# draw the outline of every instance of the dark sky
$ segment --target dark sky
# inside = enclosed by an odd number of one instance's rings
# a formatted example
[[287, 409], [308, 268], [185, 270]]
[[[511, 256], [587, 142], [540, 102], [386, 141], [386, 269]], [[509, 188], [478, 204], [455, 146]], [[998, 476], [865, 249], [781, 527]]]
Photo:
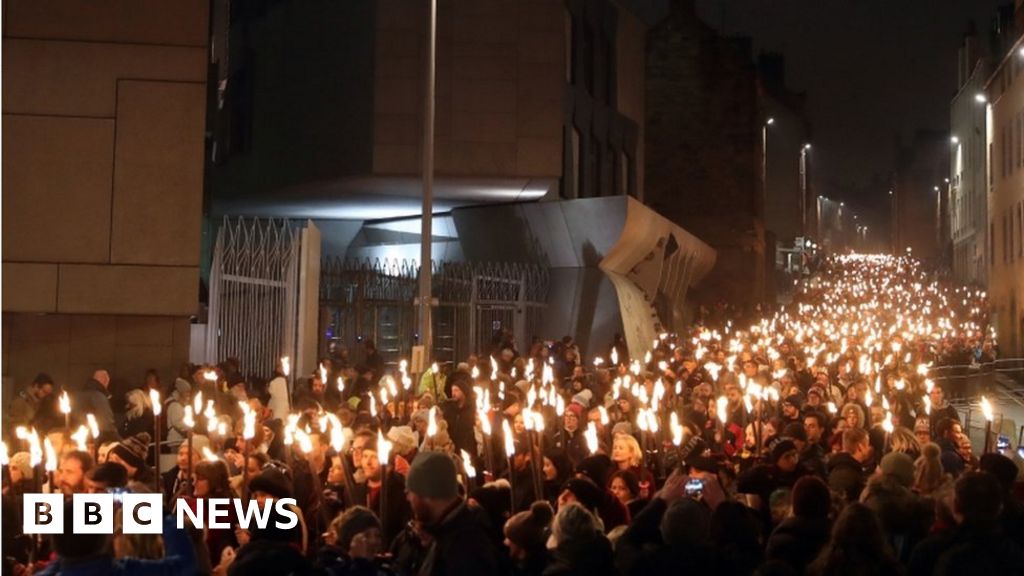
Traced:
[[787, 83], [792, 89], [808, 91], [809, 116], [813, 126], [814, 179], [820, 194], [875, 205], [886, 192], [869, 185], [875, 175], [883, 179], [892, 169], [897, 134], [907, 141], [916, 128], [948, 130], [949, 102], [957, 86], [956, 68], [958, 44], [972, 19], [981, 34], [987, 34], [997, 6], [1006, 4], [1008, 0], [697, 0], [698, 10], [708, 24], [729, 36], [752, 36], [756, 50], [783, 52], [787, 67]]

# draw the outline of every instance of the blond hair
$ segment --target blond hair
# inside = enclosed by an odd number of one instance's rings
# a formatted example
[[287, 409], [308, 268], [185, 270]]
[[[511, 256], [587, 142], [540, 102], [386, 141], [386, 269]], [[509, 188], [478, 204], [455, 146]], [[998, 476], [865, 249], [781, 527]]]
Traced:
[[642, 450], [636, 438], [630, 435], [620, 433], [615, 435], [612, 443], [622, 441], [627, 445], [630, 453], [628, 460], [628, 465], [632, 467], [640, 466], [642, 459]]

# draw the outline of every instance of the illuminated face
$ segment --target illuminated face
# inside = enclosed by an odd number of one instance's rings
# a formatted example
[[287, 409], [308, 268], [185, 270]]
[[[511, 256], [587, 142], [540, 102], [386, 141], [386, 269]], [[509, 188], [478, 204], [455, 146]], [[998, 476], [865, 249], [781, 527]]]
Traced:
[[804, 426], [808, 437], [808, 441], [814, 443], [820, 441], [823, 432], [816, 418], [804, 418]]
[[348, 553], [351, 558], [357, 558], [367, 560], [373, 560], [380, 553], [383, 539], [380, 528], [373, 527], [355, 535], [352, 539], [349, 548]]
[[915, 433], [915, 437], [919, 444], [923, 445], [931, 441], [930, 434], [928, 430], [916, 430]]
[[860, 426], [860, 417], [856, 410], [848, 410], [845, 415], [845, 418], [848, 428], [856, 428]]
[[621, 503], [626, 504], [632, 499], [632, 495], [629, 490], [626, 484], [622, 479], [617, 477], [613, 479], [610, 485], [610, 490], [613, 494]]
[[331, 484], [339, 484], [344, 482], [344, 470], [340, 456], [334, 456], [332, 459], [332, 464], [329, 470], [327, 481]]
[[623, 438], [619, 437], [614, 440], [611, 459], [615, 462], [620, 463], [628, 463], [633, 455], [633, 451], [631, 445]]
[[72, 494], [78, 492], [83, 492], [85, 488], [84, 483], [84, 473], [81, 462], [76, 458], [66, 458], [62, 461], [58, 472], [60, 489], [65, 494]]
[[575, 432], [578, 428], [579, 423], [579, 419], [576, 413], [570, 410], [566, 410], [563, 417], [564, 426], [567, 431], [571, 432]]
[[367, 479], [377, 480], [380, 467], [377, 451], [370, 449], [363, 449], [361, 455], [361, 467], [363, 472]]
[[943, 400], [943, 389], [936, 385], [937, 386], [933, 387], [930, 393], [930, 399], [933, 407], [937, 407], [942, 406]]
[[544, 460], [543, 469], [544, 479], [550, 481], [555, 480], [557, 477], [558, 471], [550, 458], [545, 457]]
[[459, 386], [452, 386], [452, 397], [455, 401], [460, 403], [464, 401], [465, 395], [462, 390]]
[[197, 498], [206, 497], [210, 494], [210, 482], [206, 479], [194, 474], [193, 473], [194, 493]]
[[522, 414], [517, 414], [513, 420], [513, 432], [516, 434], [520, 434], [524, 433], [525, 429], [525, 425], [524, 420]]
[[368, 438], [365, 436], [357, 436], [352, 440], [351, 447], [352, 462], [354, 467], [361, 467], [362, 463], [362, 453], [364, 448], [368, 442]]

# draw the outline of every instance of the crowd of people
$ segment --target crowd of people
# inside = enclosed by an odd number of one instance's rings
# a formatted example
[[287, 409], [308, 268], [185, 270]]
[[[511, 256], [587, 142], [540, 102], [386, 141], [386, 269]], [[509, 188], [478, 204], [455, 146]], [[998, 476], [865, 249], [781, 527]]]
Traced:
[[[585, 359], [571, 336], [518, 351], [512, 334], [498, 333], [491, 348], [454, 365], [432, 365], [418, 375], [387, 364], [369, 341], [358, 365], [343, 350], [298, 379], [284, 357], [267, 383], [244, 377], [237, 361], [186, 367], [169, 388], [154, 371], [125, 397], [124, 410], [111, 408], [109, 375], [100, 369], [85, 386], [62, 388], [42, 373], [8, 405], [4, 423], [3, 544], [5, 574], [433, 575], [586, 576], [685, 574], [768, 575], [1024, 573], [1024, 510], [1019, 497], [1019, 458], [986, 430], [982, 446], [972, 445], [958, 413], [929, 374], [936, 366], [994, 358], [997, 350], [988, 331], [984, 293], [934, 282], [911, 258], [848, 255], [826, 260], [785, 309], [744, 327], [722, 315], [678, 334], [659, 334], [643, 347], [617, 336], [600, 356]], [[117, 519], [113, 535], [64, 533], [44, 538], [20, 533], [21, 497], [30, 492], [162, 492], [168, 513], [162, 535], [124, 534]], [[296, 527], [241, 528], [232, 516], [227, 529], [177, 527], [172, 512], [205, 499], [235, 497], [263, 502], [293, 498]], [[176, 449], [176, 464], [165, 470], [154, 465], [154, 443]]]

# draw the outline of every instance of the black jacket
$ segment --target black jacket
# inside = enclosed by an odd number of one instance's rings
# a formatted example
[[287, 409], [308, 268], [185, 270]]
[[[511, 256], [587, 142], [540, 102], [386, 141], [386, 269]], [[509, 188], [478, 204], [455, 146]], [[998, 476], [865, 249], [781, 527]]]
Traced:
[[471, 508], [466, 502], [459, 502], [438, 524], [426, 528], [434, 539], [428, 550], [418, 572], [419, 576], [452, 576], [498, 574], [497, 551], [489, 537], [488, 521], [482, 510]]
[[865, 486], [866, 476], [862, 464], [855, 459], [849, 453], [841, 452], [832, 456], [827, 463], [828, 477], [828, 483], [833, 492], [839, 493], [845, 497], [847, 502], [857, 502]]
[[76, 412], [84, 419], [86, 414], [93, 413], [97, 421], [100, 432], [117, 435], [113, 412], [109, 401], [110, 395], [107, 389], [95, 379], [91, 379], [76, 393], [73, 406]]
[[803, 574], [808, 564], [816, 558], [818, 554], [828, 541], [830, 534], [830, 526], [827, 518], [811, 518], [794, 516], [786, 519], [772, 532], [767, 542], [766, 553], [766, 560], [781, 560], [793, 568], [796, 573]]
[[910, 560], [908, 572], [910, 576], [927, 575], [948, 576], [967, 574], [990, 576], [1005, 574], [1024, 574], [1024, 553], [1020, 544], [1007, 537], [996, 527], [977, 527], [959, 526], [953, 529], [933, 536], [921, 542], [914, 550]]
[[449, 400], [442, 405], [442, 413], [448, 425], [449, 435], [455, 446], [457, 452], [463, 449], [473, 457], [478, 453], [477, 449], [474, 429], [476, 416], [473, 399], [467, 395], [461, 408], [455, 400]]
[[[706, 545], [669, 546], [664, 543], [661, 537], [660, 526], [661, 521], [668, 508], [668, 502], [656, 497], [641, 511], [618, 541], [615, 550], [615, 566], [623, 576], [654, 576], [684, 574], [730, 574], [734, 571], [719, 560], [718, 555], [710, 544]], [[607, 574], [615, 572], [602, 571], [598, 568], [590, 568], [588, 572], [565, 572], [573, 574]]]
[[596, 533], [590, 540], [563, 542], [552, 552], [547, 566], [543, 572], [543, 576], [615, 576], [619, 573], [615, 569], [611, 544], [603, 534]]

